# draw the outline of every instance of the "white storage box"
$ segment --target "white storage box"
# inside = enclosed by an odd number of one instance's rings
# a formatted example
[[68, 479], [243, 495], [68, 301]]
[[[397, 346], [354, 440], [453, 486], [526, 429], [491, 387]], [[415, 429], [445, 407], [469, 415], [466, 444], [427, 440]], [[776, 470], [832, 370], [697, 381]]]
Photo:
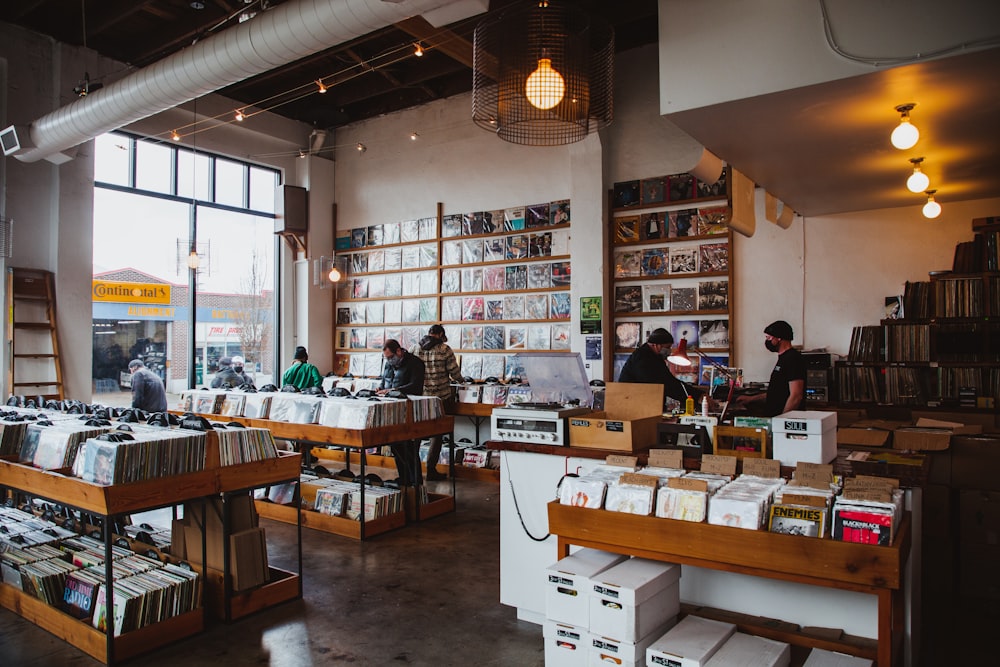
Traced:
[[590, 642], [590, 635], [585, 628], [560, 623], [546, 619], [543, 628], [545, 667], [579, 667], [586, 664]]
[[584, 628], [589, 628], [589, 598], [590, 578], [611, 567], [627, 560], [627, 556], [594, 549], [582, 549], [554, 563], [546, 569], [546, 615], [547, 619]]
[[779, 460], [784, 466], [795, 466], [800, 462], [805, 462], [822, 464], [831, 462], [836, 458], [837, 452], [836, 432], [837, 426], [837, 413], [818, 411], [791, 411], [772, 418], [772, 432], [773, 458]]
[[707, 662], [705, 667], [745, 667], [749, 665], [756, 667], [786, 667], [790, 666], [791, 652], [789, 644], [747, 634], [737, 632], [727, 640]]
[[644, 638], [677, 614], [680, 610], [679, 587], [680, 565], [638, 558], [633, 558], [608, 569], [591, 578], [589, 593], [590, 616], [589, 629], [593, 634], [616, 638], [621, 641], [635, 642]]
[[702, 667], [736, 631], [736, 625], [695, 616], [686, 616], [672, 629], [648, 647], [646, 654], [646, 667]]
[[813, 648], [802, 667], [871, 667], [873, 663], [870, 660], [840, 653], [817, 648]]
[[593, 634], [590, 635], [590, 647], [588, 667], [603, 667], [612, 664], [622, 667], [642, 667], [645, 663], [646, 648], [676, 624], [678, 618], [674, 616], [665, 623], [638, 642], [624, 642], [616, 639]]

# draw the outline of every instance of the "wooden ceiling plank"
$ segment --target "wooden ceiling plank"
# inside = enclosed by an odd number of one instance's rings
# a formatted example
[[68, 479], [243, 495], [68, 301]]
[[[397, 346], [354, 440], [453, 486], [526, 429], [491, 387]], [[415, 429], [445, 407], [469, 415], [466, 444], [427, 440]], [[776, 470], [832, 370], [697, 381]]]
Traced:
[[[474, 50], [473, 43], [447, 28], [437, 29], [421, 16], [416, 16], [393, 24], [399, 29], [420, 41], [425, 48], [437, 50], [447, 55], [470, 69], [474, 67]], [[484, 64], [484, 73], [492, 79], [496, 79], [499, 66], [495, 58], [490, 56]]]
[[88, 31], [90, 35], [97, 35], [114, 26], [123, 20], [136, 13], [145, 9], [154, 0], [144, 0], [146, 1], [137, 3], [124, 10], [115, 12], [110, 18], [98, 24]]

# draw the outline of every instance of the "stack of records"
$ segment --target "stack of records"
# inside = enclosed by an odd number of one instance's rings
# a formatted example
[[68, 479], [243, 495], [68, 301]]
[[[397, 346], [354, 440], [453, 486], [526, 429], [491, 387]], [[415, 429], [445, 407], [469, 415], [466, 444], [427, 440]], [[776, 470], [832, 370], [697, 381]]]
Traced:
[[[181, 429], [165, 430], [161, 428], [133, 425], [133, 432], [129, 434], [111, 433], [92, 438], [83, 443], [73, 467], [74, 475], [88, 482], [105, 485], [135, 482], [204, 470], [206, 459], [206, 436], [204, 432]], [[130, 435], [133, 439], [115, 440], [122, 435]]]
[[47, 470], [73, 467], [80, 444], [90, 438], [112, 430], [113, 426], [89, 426], [77, 420], [61, 420], [48, 425], [33, 423], [27, 425], [19, 457], [19, 461]]
[[238, 428], [236, 429], [224, 429], [216, 431], [219, 441], [221, 465], [225, 466], [259, 461], [278, 457], [278, 451], [270, 430], [262, 428]]

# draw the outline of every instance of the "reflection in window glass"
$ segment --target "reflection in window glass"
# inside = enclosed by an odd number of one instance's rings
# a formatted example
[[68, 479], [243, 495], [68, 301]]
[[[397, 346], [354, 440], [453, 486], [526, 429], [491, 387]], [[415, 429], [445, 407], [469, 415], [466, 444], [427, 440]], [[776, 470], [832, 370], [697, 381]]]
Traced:
[[131, 140], [123, 135], [113, 134], [104, 134], [95, 139], [95, 181], [123, 186], [130, 186], [131, 162]]
[[159, 193], [172, 194], [173, 176], [173, 166], [172, 162], [173, 152], [172, 147], [143, 141], [136, 141], [136, 188]]
[[249, 209], [257, 211], [271, 213], [275, 213], [275, 189], [278, 183], [276, 171], [254, 167], [250, 167], [250, 194]]
[[211, 201], [211, 158], [203, 154], [195, 154], [190, 151], [178, 150], [177, 155], [178, 170], [177, 185], [177, 195], [184, 198], [189, 199], [193, 197], [200, 201]]
[[246, 206], [245, 191], [245, 177], [246, 169], [243, 164], [216, 158], [215, 163], [215, 202], [221, 204], [242, 208]]

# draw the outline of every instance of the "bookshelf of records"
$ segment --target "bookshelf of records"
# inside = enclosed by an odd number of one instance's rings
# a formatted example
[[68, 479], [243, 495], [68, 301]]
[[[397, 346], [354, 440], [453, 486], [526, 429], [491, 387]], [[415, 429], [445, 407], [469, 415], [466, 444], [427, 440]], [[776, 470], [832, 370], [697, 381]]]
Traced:
[[351, 229], [350, 248], [338, 250], [337, 254], [347, 258], [348, 276], [338, 291], [336, 345], [338, 371], [360, 377], [378, 377], [382, 370], [382, 346], [387, 339], [396, 339], [408, 350], [413, 350], [432, 324], [441, 323], [445, 327], [465, 378], [515, 380], [522, 375], [518, 355], [544, 351], [570, 349], [570, 301], [571, 267], [569, 249], [571, 210], [569, 199], [494, 210], [444, 214], [441, 204], [437, 216]]
[[[652, 330], [661, 327], [671, 332], [676, 344], [685, 339], [690, 350], [696, 349], [721, 366], [731, 366], [730, 324], [734, 315], [730, 298], [732, 275], [731, 249], [732, 232], [725, 224], [729, 211], [727, 170], [717, 182], [708, 184], [687, 173], [669, 175], [616, 183], [612, 195], [612, 319], [614, 352], [612, 377], [616, 379], [629, 355], [646, 340]], [[692, 367], [670, 366], [674, 375], [687, 382], [709, 386], [726, 382], [712, 364], [692, 352]]]
[[932, 271], [927, 281], [906, 282], [903, 295], [885, 297], [885, 317], [879, 325], [854, 327], [847, 359], [836, 364], [839, 401], [847, 403], [875, 403], [932, 407], [939, 406], [994, 409], [1000, 398], [1000, 321], [1000, 275], [998, 271], [997, 242], [1000, 232], [995, 228], [975, 232], [975, 241], [957, 244], [952, 271]]
[[[300, 594], [297, 576], [270, 568], [284, 580], [282, 597], [264, 575], [259, 588], [226, 594], [218, 583], [222, 570], [204, 573], [202, 553], [176, 553], [176, 527], [141, 530], [126, 525], [124, 535], [100, 536], [102, 526], [111, 529], [113, 517], [217, 497], [221, 491], [286, 480], [298, 471], [298, 456], [281, 458], [269, 433], [261, 429], [221, 434], [136, 423], [132, 409], [113, 415], [109, 409], [73, 401], [50, 401], [46, 408], [7, 405], [0, 413], [0, 484], [5, 502], [0, 509], [0, 604], [105, 663], [136, 656], [203, 630], [206, 601], [213, 610], [236, 604], [256, 610]], [[108, 596], [108, 580], [114, 581], [113, 596]]]

